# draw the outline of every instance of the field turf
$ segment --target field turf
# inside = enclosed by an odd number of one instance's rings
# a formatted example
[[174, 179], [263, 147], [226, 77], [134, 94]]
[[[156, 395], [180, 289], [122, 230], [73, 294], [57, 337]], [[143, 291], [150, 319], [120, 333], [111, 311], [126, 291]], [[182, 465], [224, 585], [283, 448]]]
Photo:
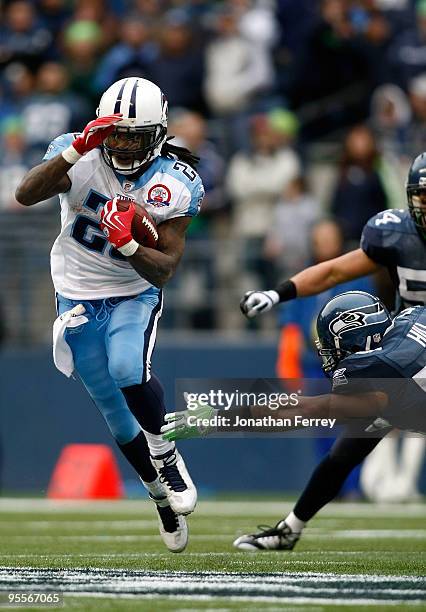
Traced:
[[6, 591], [61, 592], [65, 593], [65, 609], [86, 611], [169, 610], [283, 610], [294, 611], [365, 610], [426, 610], [426, 525], [426, 504], [407, 505], [331, 504], [311, 523], [294, 552], [242, 553], [231, 548], [236, 535], [254, 530], [258, 524], [273, 524], [291, 508], [291, 503], [251, 501], [202, 501], [189, 519], [190, 543], [184, 554], [168, 553], [159, 538], [155, 511], [150, 503], [143, 501], [105, 502], [50, 502], [38, 499], [0, 499], [0, 595]]

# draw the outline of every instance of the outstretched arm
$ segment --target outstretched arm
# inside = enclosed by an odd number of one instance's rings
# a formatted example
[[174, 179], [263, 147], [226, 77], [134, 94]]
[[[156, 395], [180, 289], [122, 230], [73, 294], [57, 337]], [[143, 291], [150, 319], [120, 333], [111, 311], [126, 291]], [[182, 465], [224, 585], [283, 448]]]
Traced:
[[304, 297], [320, 293], [338, 284], [352, 280], [375, 272], [380, 266], [368, 257], [361, 248], [355, 250], [334, 259], [309, 267], [289, 279], [295, 284], [298, 297]]
[[378, 269], [379, 265], [367, 256], [362, 249], [357, 249], [339, 257], [307, 268], [281, 284], [275, 290], [265, 291], [249, 291], [243, 297], [240, 303], [241, 310], [249, 319], [261, 313], [270, 310], [275, 304], [293, 299], [297, 297], [304, 297], [318, 294], [338, 284], [345, 282], [373, 273]]
[[[165, 414], [165, 424], [161, 429], [164, 439], [171, 441], [205, 436], [218, 433], [227, 433], [231, 434], [241, 431], [248, 431], [247, 427], [240, 425], [240, 419], [261, 419], [265, 417], [269, 418], [268, 425], [251, 426], [249, 431], [265, 433], [269, 431], [277, 433], [299, 428], [303, 426], [303, 419], [334, 419], [336, 423], [347, 423], [354, 419], [374, 418], [380, 416], [388, 404], [388, 396], [382, 392], [371, 392], [357, 395], [329, 394], [310, 397], [299, 397], [298, 405], [294, 407], [272, 410], [267, 406], [251, 406], [228, 410], [218, 410], [204, 404], [199, 404], [193, 409]], [[222, 424], [218, 417], [226, 418], [226, 423]], [[287, 424], [284, 428], [281, 423], [285, 419]], [[277, 419], [277, 426], [273, 423]]]

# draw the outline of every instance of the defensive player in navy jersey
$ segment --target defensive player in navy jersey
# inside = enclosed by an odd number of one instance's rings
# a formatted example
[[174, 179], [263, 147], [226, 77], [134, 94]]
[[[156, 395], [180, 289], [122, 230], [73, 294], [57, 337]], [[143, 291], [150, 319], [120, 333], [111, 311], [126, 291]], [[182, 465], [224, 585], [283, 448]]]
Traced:
[[[349, 472], [359, 462], [395, 427], [426, 433], [426, 307], [416, 306], [406, 309], [393, 320], [380, 300], [364, 292], [348, 292], [331, 299], [318, 314], [317, 326], [319, 355], [323, 358], [323, 370], [334, 378], [331, 397], [320, 396], [314, 410], [315, 398], [306, 398], [305, 412], [320, 417], [332, 414], [340, 420], [355, 421], [337, 441], [330, 452], [315, 470], [307, 486], [290, 514], [278, 522], [275, 527], [263, 529], [256, 533], [241, 536], [233, 543], [239, 550], [291, 550], [299, 539], [305, 525], [319, 510], [336, 496]], [[377, 429], [377, 421], [380, 433], [379, 437], [359, 437]]]
[[[227, 418], [237, 425], [233, 431], [245, 429], [237, 426], [239, 417], [258, 419], [270, 415], [279, 431], [284, 418], [291, 423], [286, 427], [295, 428], [301, 426], [300, 418], [333, 418], [346, 424], [346, 429], [329, 453], [316, 468], [307, 486], [292, 511], [272, 528], [263, 528], [257, 533], [240, 536], [233, 544], [240, 550], [291, 550], [299, 539], [305, 525], [319, 510], [336, 496], [348, 474], [394, 427], [426, 433], [426, 307], [414, 306], [406, 309], [393, 319], [379, 299], [363, 291], [349, 291], [332, 298], [321, 310], [317, 318], [318, 352], [323, 361], [324, 372], [332, 378], [332, 393], [300, 398], [297, 407], [274, 410], [272, 414], [267, 406], [255, 406], [228, 411]], [[176, 412], [166, 415], [167, 424], [161, 428], [166, 439], [197, 437], [217, 430], [226, 431], [226, 427], [212, 428], [197, 426], [196, 418], [208, 419], [213, 423], [221, 411], [203, 405], [193, 411]]]
[[[102, 414], [118, 446], [138, 474], [156, 505], [159, 517], [160, 532], [167, 547], [174, 552], [183, 551], [187, 542], [187, 528], [184, 516], [195, 508], [196, 490], [175, 445], [162, 439], [160, 429], [165, 411], [162, 386], [151, 371], [151, 358], [163, 302], [162, 288], [174, 274], [184, 251], [185, 234], [193, 216], [198, 213], [204, 192], [202, 183], [194, 167], [197, 160], [188, 150], [169, 144], [167, 136], [167, 102], [162, 92], [154, 83], [140, 78], [130, 77], [116, 82], [102, 95], [95, 120], [90, 122], [80, 134], [59, 135], [50, 145], [43, 161], [25, 176], [16, 192], [17, 200], [28, 207], [59, 193], [61, 208], [61, 231], [51, 251], [51, 271], [57, 297], [59, 319], [54, 328], [57, 332], [54, 345], [55, 362], [64, 373], [71, 374], [74, 366], [94, 402]], [[158, 226], [157, 249], [142, 246], [133, 239], [131, 227], [135, 211], [134, 202], [142, 204]], [[118, 211], [117, 199], [124, 199], [130, 204], [126, 211]]]
[[[299, 297], [317, 294], [335, 285], [373, 273], [381, 267], [386, 267], [396, 290], [395, 312], [406, 306], [426, 304], [426, 152], [415, 158], [409, 170], [406, 187], [408, 210], [394, 210], [381, 212], [368, 221], [362, 233], [360, 248], [335, 259], [307, 268], [271, 291], [248, 291], [241, 301], [241, 310], [249, 319], [271, 309], [275, 304]], [[298, 514], [291, 514], [286, 521], [279, 523], [281, 532], [294, 535], [279, 537], [279, 548], [291, 549], [305, 523], [326, 501], [336, 495], [348, 474], [367, 456], [389, 430], [382, 430], [378, 438], [356, 438], [356, 431], [347, 438], [347, 433], [338, 438], [332, 448], [315, 470], [301, 498], [303, 511], [299, 503], [296, 507]], [[238, 539], [235, 546], [240, 547]]]

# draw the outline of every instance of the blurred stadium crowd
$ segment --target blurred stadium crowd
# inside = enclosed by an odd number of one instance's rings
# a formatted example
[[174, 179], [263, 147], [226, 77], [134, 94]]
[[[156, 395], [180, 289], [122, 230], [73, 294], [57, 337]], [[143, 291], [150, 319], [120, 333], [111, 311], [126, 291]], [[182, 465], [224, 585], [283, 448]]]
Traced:
[[[207, 192], [202, 214], [192, 224], [184, 264], [169, 288], [162, 328], [243, 330], [247, 324], [238, 312], [238, 298], [247, 289], [268, 287], [314, 261], [332, 257], [357, 243], [366, 219], [387, 207], [405, 207], [404, 182], [410, 159], [424, 149], [426, 130], [426, 0], [229, 0], [222, 2], [195, 0], [15, 0], [2, 2], [0, 28], [0, 282], [7, 341], [13, 345], [49, 342], [54, 311], [48, 264], [49, 250], [60, 226], [57, 199], [28, 210], [16, 203], [13, 192], [24, 173], [40, 161], [51, 140], [63, 132], [80, 131], [93, 116], [101, 94], [113, 81], [133, 74], [151, 79], [164, 90], [170, 105], [169, 133], [201, 157], [199, 168]], [[277, 325], [273, 316], [256, 323], [267, 329]]]

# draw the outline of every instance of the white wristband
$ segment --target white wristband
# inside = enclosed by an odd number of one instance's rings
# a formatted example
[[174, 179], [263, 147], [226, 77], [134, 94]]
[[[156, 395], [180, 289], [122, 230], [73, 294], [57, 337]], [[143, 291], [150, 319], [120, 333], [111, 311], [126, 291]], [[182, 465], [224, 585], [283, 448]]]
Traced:
[[138, 250], [139, 246], [138, 242], [136, 240], [132, 239], [131, 241], [121, 247], [117, 249], [120, 253], [127, 257], [134, 255], [137, 250]]
[[83, 156], [77, 152], [73, 145], [70, 145], [69, 147], [62, 152], [62, 156], [65, 160], [66, 161], [71, 164], [74, 164]]

